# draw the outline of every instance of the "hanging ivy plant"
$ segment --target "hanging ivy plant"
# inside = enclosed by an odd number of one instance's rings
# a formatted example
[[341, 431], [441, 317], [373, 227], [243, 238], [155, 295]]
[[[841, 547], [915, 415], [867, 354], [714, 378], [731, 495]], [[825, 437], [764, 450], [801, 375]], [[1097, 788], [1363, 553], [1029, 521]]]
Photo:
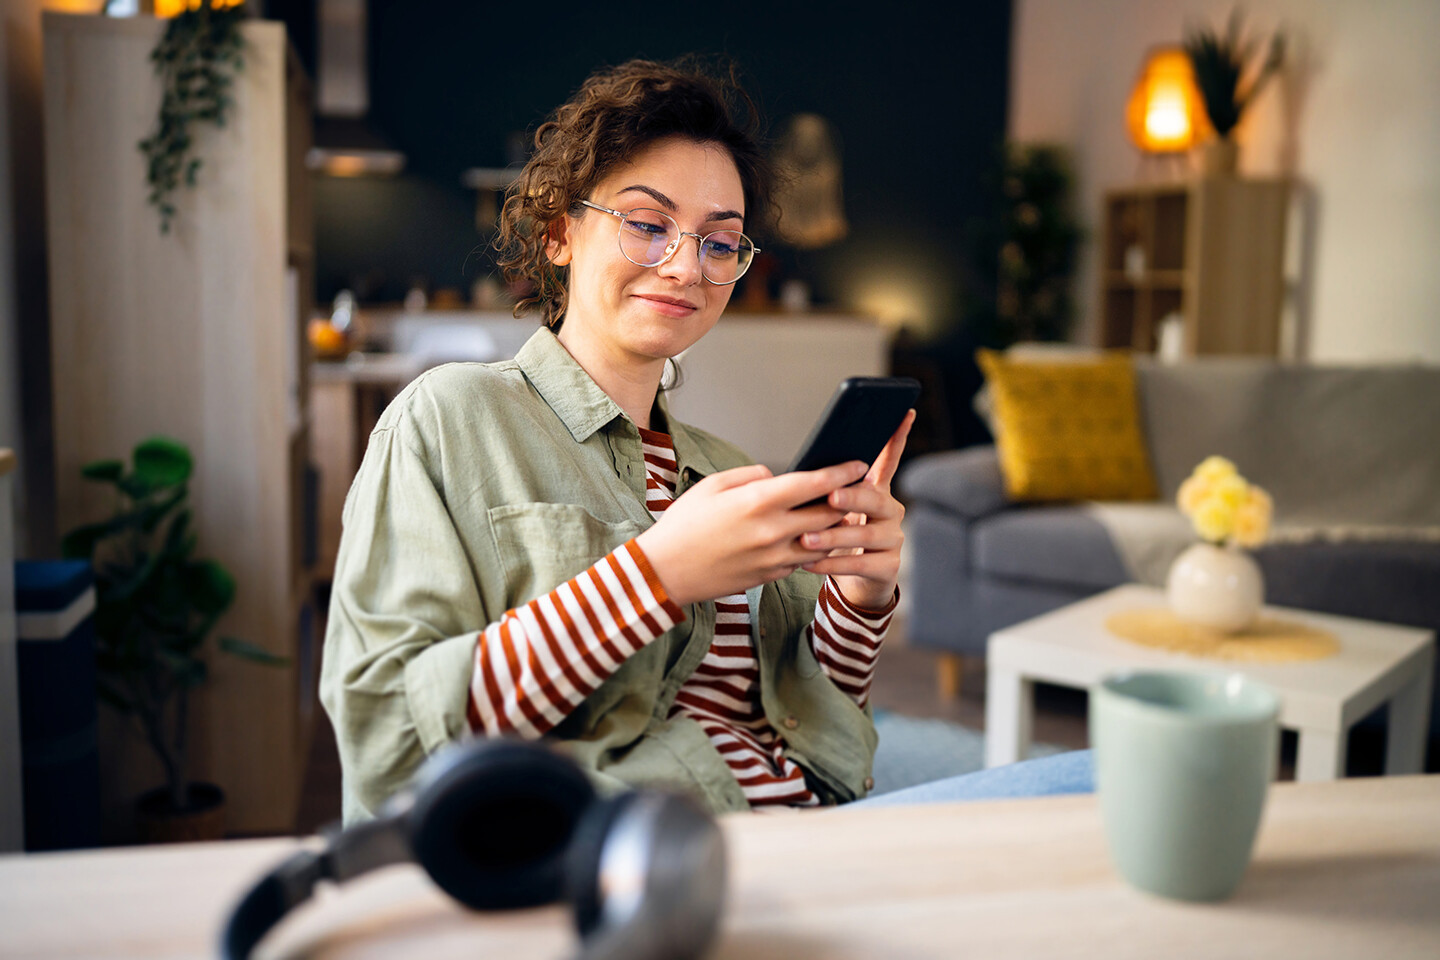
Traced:
[[162, 81], [163, 89], [155, 131], [138, 145], [146, 160], [150, 202], [159, 211], [162, 233], [168, 233], [176, 211], [173, 196], [181, 184], [193, 187], [203, 160], [196, 154], [197, 124], [210, 123], [223, 128], [233, 101], [231, 91], [233, 78], [244, 67], [244, 41], [240, 31], [245, 5], [231, 0], [200, 0], [169, 21], [164, 35], [149, 57]]

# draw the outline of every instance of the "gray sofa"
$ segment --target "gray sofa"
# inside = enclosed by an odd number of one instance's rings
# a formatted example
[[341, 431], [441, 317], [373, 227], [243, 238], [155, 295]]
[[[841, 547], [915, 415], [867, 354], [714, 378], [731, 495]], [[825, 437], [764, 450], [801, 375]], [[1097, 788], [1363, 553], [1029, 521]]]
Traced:
[[[1415, 366], [1349, 368], [1284, 365], [1254, 360], [1218, 359], [1166, 366], [1137, 362], [1136, 375], [1140, 415], [1161, 499], [1151, 504], [1013, 503], [1006, 497], [995, 447], [983, 446], [916, 457], [901, 471], [896, 487], [907, 503], [909, 638], [913, 644], [945, 653], [982, 656], [990, 632], [1126, 582], [1161, 584], [1170, 560], [1195, 539], [1172, 501], [1182, 479], [1209, 453], [1227, 456], [1275, 498], [1276, 520], [1272, 542], [1254, 551], [1265, 577], [1268, 603], [1440, 630], [1440, 369]], [[1431, 711], [1431, 736], [1440, 736], [1439, 702]]]

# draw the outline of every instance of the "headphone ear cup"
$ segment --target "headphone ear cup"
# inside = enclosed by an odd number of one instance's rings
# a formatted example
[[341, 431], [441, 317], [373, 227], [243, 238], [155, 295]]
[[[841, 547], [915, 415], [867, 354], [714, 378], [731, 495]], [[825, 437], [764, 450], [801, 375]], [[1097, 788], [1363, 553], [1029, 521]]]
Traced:
[[577, 928], [582, 938], [590, 935], [600, 924], [603, 896], [600, 887], [601, 859], [611, 827], [622, 813], [633, 804], [638, 794], [626, 793], [596, 802], [581, 818], [575, 829], [565, 867], [565, 899], [572, 904]]
[[413, 855], [440, 887], [457, 900], [476, 910], [510, 909], [555, 902], [564, 894], [567, 854], [577, 822], [595, 802], [593, 786], [574, 763], [545, 747], [517, 741], [475, 740], [435, 756], [417, 778], [415, 803], [407, 818]]
[[567, 892], [585, 948], [582, 954], [588, 960], [671, 960], [698, 957], [713, 938], [725, 900], [726, 860], [723, 835], [713, 817], [686, 796], [640, 791], [601, 801], [578, 824], [567, 865]]

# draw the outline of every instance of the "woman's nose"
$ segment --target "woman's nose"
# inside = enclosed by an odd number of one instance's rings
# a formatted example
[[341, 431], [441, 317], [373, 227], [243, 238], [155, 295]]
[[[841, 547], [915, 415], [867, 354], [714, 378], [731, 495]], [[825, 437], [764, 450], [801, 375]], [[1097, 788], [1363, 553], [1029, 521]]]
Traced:
[[[678, 239], [667, 260], [656, 268], [666, 276], [688, 285], [700, 282], [702, 272], [699, 257], [699, 239], [685, 232]], [[696, 244], [692, 251], [685, 242], [693, 238]]]

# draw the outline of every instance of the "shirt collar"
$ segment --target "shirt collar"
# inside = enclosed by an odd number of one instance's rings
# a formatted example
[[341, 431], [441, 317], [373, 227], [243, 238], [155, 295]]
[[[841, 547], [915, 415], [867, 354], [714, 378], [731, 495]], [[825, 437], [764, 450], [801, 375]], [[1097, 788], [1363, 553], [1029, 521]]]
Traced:
[[675, 451], [678, 471], [682, 474], [688, 470], [693, 471], [697, 476], [702, 477], [715, 473], [717, 469], [703, 451], [684, 424], [676, 420], [671, 416], [665, 394], [661, 392], [657, 397], [657, 405], [664, 416]]
[[[541, 326], [515, 355], [515, 362], [540, 395], [561, 420], [577, 442], [583, 442], [617, 417], [625, 417], [623, 411], [594, 381], [564, 347], [550, 328]], [[684, 425], [671, 416], [663, 391], [657, 397], [657, 402], [672, 440], [680, 472], [690, 470], [702, 477], [714, 473], [717, 469]]]
[[583, 442], [617, 416], [623, 416], [623, 411], [593, 380], [558, 340], [553, 331], [542, 325], [529, 339], [515, 356], [516, 363], [536, 390], [561, 420], [577, 442]]

